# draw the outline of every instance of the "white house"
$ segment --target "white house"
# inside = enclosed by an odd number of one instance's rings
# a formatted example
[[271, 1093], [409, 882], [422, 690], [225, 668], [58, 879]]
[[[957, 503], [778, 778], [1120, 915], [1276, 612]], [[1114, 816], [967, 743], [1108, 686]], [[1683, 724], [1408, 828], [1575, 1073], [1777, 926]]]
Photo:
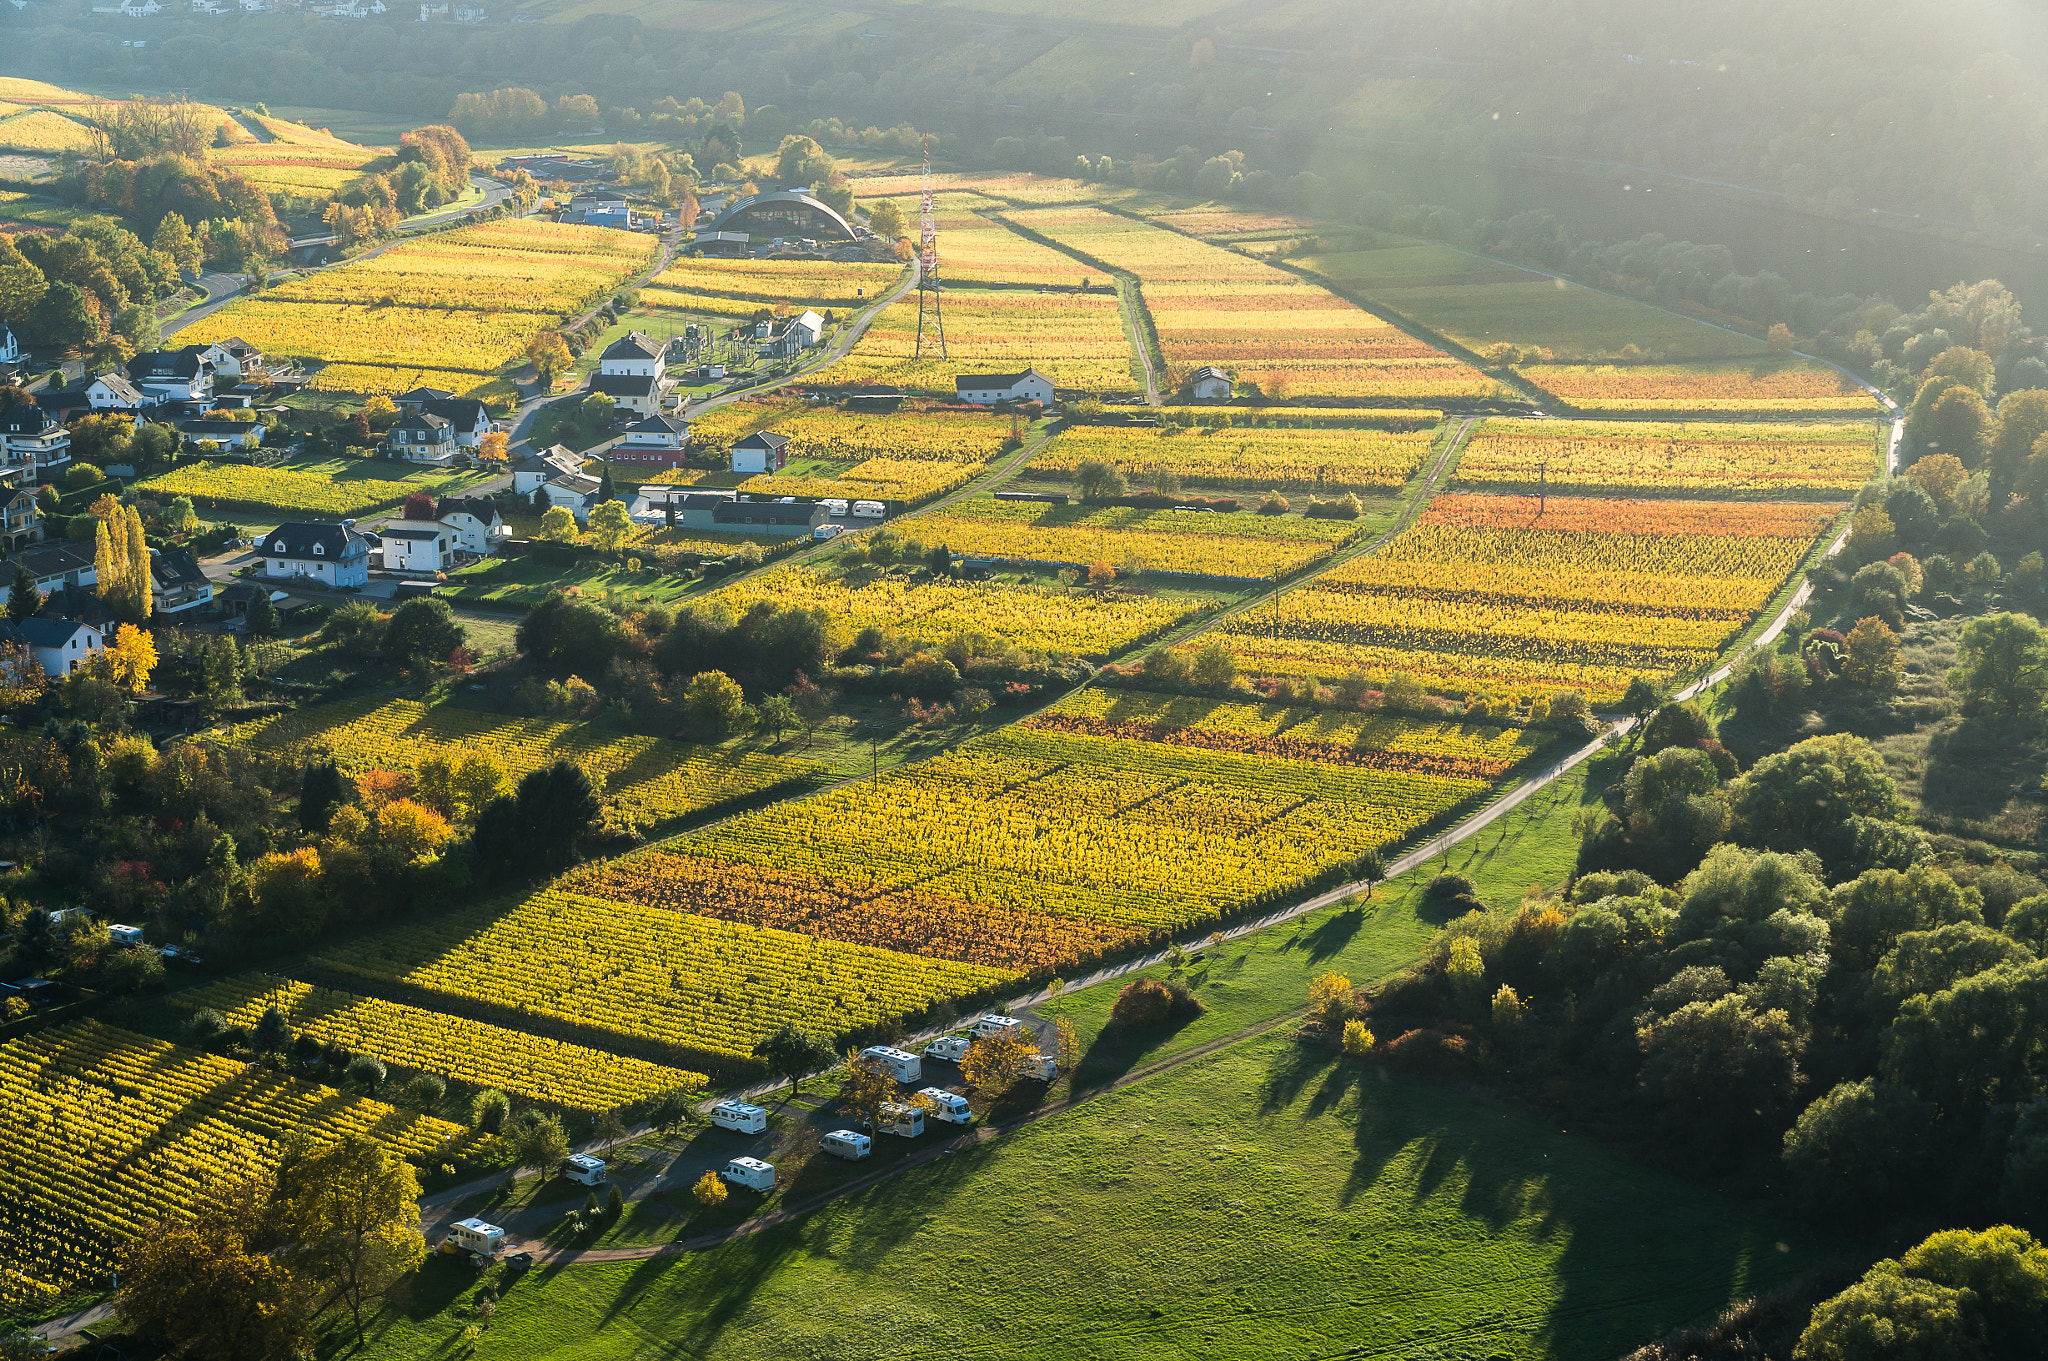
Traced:
[[379, 531], [382, 550], [382, 567], [388, 571], [431, 573], [442, 571], [452, 564], [454, 533], [447, 527], [437, 522], [400, 519], [389, 522]]
[[195, 419], [179, 423], [179, 429], [187, 439], [199, 445], [219, 448], [256, 449], [262, 444], [266, 428], [258, 421], [245, 422]]
[[1215, 366], [1205, 366], [1196, 370], [1190, 377], [1188, 385], [1191, 396], [1197, 400], [1228, 400], [1232, 395], [1234, 380], [1228, 371]]
[[772, 474], [780, 470], [787, 461], [786, 451], [790, 436], [764, 430], [737, 441], [731, 446], [729, 457], [730, 471], [737, 473]]
[[608, 374], [600, 372], [591, 374], [587, 380], [586, 393], [602, 393], [610, 397], [618, 411], [642, 417], [659, 413], [673, 405], [674, 380], [664, 377], [629, 374]]
[[216, 374], [232, 377], [238, 381], [248, 375], [250, 370], [260, 367], [263, 361], [262, 352], [238, 336], [204, 346], [200, 357], [214, 368]]
[[18, 623], [0, 622], [0, 640], [17, 642], [29, 648], [49, 677], [62, 677], [77, 671], [81, 665], [103, 649], [105, 637], [99, 628], [79, 622], [35, 616]]
[[452, 534], [454, 549], [487, 556], [494, 553], [510, 533], [494, 502], [487, 498], [451, 498], [440, 502], [437, 511], [438, 523]]
[[690, 426], [682, 417], [656, 414], [628, 426], [620, 443], [614, 446], [609, 456], [611, 460], [640, 469], [682, 467], [685, 463]]
[[4, 450], [6, 468], [33, 481], [68, 466], [71, 459], [69, 433], [47, 412], [31, 403], [20, 403], [0, 416], [0, 450]]
[[446, 418], [424, 411], [407, 415], [392, 427], [386, 438], [390, 451], [409, 462], [445, 467], [454, 459], [459, 450], [453, 426]]
[[4, 321], [0, 321], [0, 364], [19, 364], [22, 360], [23, 354], [18, 337]]
[[795, 316], [779, 320], [765, 320], [756, 324], [756, 340], [762, 342], [757, 348], [758, 354], [767, 357], [792, 355], [819, 343], [825, 324], [822, 316], [812, 309]]
[[600, 480], [579, 473], [548, 481], [541, 488], [549, 503], [549, 508], [560, 507], [569, 509], [579, 524], [587, 523], [591, 511], [597, 503], [602, 484]]
[[577, 475], [582, 472], [583, 460], [564, 446], [557, 444], [538, 454], [529, 454], [512, 463], [513, 491], [515, 495], [530, 496], [543, 485], [562, 477]]
[[480, 400], [449, 397], [423, 401], [418, 405], [421, 413], [439, 417], [448, 423], [459, 446], [470, 449], [479, 448], [484, 436], [497, 428], [488, 410]]
[[659, 377], [665, 374], [668, 352], [668, 342], [655, 340], [636, 330], [610, 345], [600, 357], [599, 372], [604, 374]]
[[368, 548], [363, 536], [351, 527], [334, 524], [294, 522], [280, 525], [257, 544], [255, 551], [262, 559], [264, 575], [272, 579], [297, 579], [333, 588], [360, 587], [368, 582]]
[[150, 566], [153, 612], [158, 616], [175, 615], [203, 607], [213, 600], [213, 586], [191, 553], [184, 549], [152, 550]]
[[91, 411], [122, 410], [135, 410], [151, 404], [151, 399], [120, 373], [111, 371], [94, 378], [83, 390], [88, 407]]
[[965, 374], [956, 376], [956, 396], [959, 401], [977, 405], [992, 405], [1001, 401], [1035, 401], [1049, 404], [1054, 398], [1054, 380], [1033, 368], [1017, 374]]
[[153, 402], [201, 402], [211, 395], [212, 369], [202, 356], [206, 347], [191, 344], [176, 350], [161, 350], [138, 354], [127, 366], [128, 380]]

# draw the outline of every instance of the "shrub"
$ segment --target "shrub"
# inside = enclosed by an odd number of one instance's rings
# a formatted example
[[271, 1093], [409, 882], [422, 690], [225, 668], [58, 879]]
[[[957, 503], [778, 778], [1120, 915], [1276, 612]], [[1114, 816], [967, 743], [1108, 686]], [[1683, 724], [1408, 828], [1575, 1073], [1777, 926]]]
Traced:
[[486, 1133], [497, 1133], [502, 1130], [510, 1111], [509, 1097], [502, 1091], [495, 1089], [486, 1089], [477, 1093], [471, 1102], [470, 1121], [473, 1128]]
[[431, 1108], [438, 1104], [446, 1093], [446, 1082], [440, 1077], [430, 1073], [421, 1073], [410, 1080], [404, 1089], [406, 1098], [410, 1103], [423, 1108]]
[[1347, 1057], [1357, 1058], [1366, 1056], [1375, 1046], [1375, 1037], [1362, 1020], [1351, 1020], [1344, 1024], [1342, 1036], [1342, 1052]]
[[729, 1194], [727, 1186], [715, 1171], [706, 1171], [692, 1187], [692, 1194], [701, 1206], [708, 1208], [715, 1207], [725, 1202]]
[[380, 1088], [387, 1078], [387, 1071], [384, 1063], [369, 1055], [357, 1055], [349, 1061], [344, 1073], [345, 1081], [374, 1091]]
[[1138, 1028], [1159, 1024], [1166, 1020], [1172, 1008], [1173, 999], [1165, 984], [1148, 977], [1140, 977], [1126, 984], [1119, 994], [1112, 1008], [1110, 1023], [1119, 1027]]
[[1386, 1062], [1395, 1067], [1418, 1073], [1441, 1076], [1461, 1075], [1472, 1070], [1477, 1060], [1476, 1048], [1467, 1037], [1433, 1028], [1421, 1028], [1408, 1031], [1387, 1044], [1383, 1050]]

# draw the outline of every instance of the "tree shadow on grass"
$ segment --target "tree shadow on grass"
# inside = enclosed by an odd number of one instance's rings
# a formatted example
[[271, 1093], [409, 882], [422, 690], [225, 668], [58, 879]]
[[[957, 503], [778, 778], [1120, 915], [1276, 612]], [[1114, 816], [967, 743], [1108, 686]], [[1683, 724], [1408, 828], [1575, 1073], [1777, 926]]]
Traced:
[[1354, 906], [1334, 913], [1298, 937], [1299, 942], [1306, 950], [1310, 964], [1318, 964], [1342, 951], [1358, 933], [1367, 918], [1363, 906]]
[[[1311, 1113], [1356, 1098], [1355, 1161], [1340, 1195], [1343, 1204], [1390, 1189], [1416, 1212], [1454, 1197], [1457, 1215], [1484, 1228], [1486, 1238], [1506, 1237], [1549, 1246], [1556, 1258], [1547, 1271], [1556, 1286], [1540, 1328], [1537, 1354], [1569, 1359], [1617, 1355], [1673, 1327], [1715, 1312], [1739, 1295], [1767, 1290], [1797, 1269], [1801, 1259], [1777, 1247], [1788, 1230], [1749, 1207], [1641, 1167], [1621, 1155], [1540, 1125], [1496, 1101], [1419, 1077], [1389, 1073], [1374, 1064], [1324, 1060], [1329, 1066], [1306, 1107]], [[1294, 1060], [1312, 1078], [1318, 1066]]]
[[1122, 1077], [1177, 1034], [1197, 1017], [1187, 1016], [1144, 1027], [1105, 1026], [1094, 1038], [1073, 1071], [1070, 1086], [1076, 1094], [1111, 1083]]

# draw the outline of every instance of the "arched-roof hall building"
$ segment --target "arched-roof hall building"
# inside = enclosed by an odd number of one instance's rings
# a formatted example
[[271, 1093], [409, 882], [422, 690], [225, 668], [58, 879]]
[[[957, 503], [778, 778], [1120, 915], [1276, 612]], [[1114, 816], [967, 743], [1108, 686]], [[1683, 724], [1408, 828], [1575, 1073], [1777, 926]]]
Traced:
[[735, 200], [713, 224], [699, 229], [700, 236], [712, 233], [744, 233], [752, 237], [810, 238], [820, 240], [853, 241], [857, 235], [852, 225], [836, 211], [804, 190], [767, 192]]

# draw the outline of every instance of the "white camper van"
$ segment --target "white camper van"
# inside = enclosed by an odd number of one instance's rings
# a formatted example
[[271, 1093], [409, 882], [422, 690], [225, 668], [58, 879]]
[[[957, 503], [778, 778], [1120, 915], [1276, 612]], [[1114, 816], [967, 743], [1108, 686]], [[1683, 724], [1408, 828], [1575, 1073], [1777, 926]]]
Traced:
[[573, 1154], [564, 1161], [563, 1176], [571, 1182], [592, 1187], [604, 1184], [607, 1178], [607, 1168], [605, 1162], [593, 1156], [584, 1154]]
[[980, 1039], [997, 1034], [1013, 1035], [1021, 1033], [1024, 1029], [1023, 1022], [1012, 1018], [994, 1014], [988, 1014], [977, 1019], [969, 1026], [969, 1033], [973, 1039]]
[[851, 514], [854, 518], [875, 519], [883, 519], [886, 515], [886, 508], [883, 503], [869, 500], [857, 500], [852, 503]]
[[892, 1102], [884, 1104], [880, 1109], [877, 1124], [878, 1131], [914, 1138], [923, 1135], [925, 1127], [925, 1112], [916, 1106]]
[[930, 1117], [941, 1122], [963, 1125], [971, 1123], [972, 1115], [966, 1098], [938, 1087], [924, 1087], [916, 1095], [930, 1104]]
[[772, 1164], [750, 1157], [736, 1157], [728, 1163], [721, 1174], [725, 1180], [748, 1189], [764, 1193], [772, 1191], [775, 1185], [775, 1170]]
[[821, 1141], [821, 1152], [852, 1161], [865, 1159], [871, 1152], [872, 1142], [870, 1138], [855, 1131], [842, 1129], [826, 1134]]
[[766, 1130], [767, 1120], [765, 1109], [756, 1105], [735, 1101], [723, 1101], [714, 1106], [710, 1113], [711, 1123], [716, 1127], [740, 1133], [759, 1133]]
[[476, 1218], [469, 1218], [451, 1225], [450, 1238], [458, 1247], [483, 1256], [493, 1256], [503, 1248], [505, 1229]]
[[929, 1043], [922, 1055], [928, 1059], [937, 1059], [957, 1063], [964, 1057], [971, 1045], [971, 1040], [964, 1036], [947, 1036]]
[[877, 1065], [900, 1082], [914, 1082], [920, 1080], [922, 1074], [919, 1056], [900, 1049], [886, 1046], [871, 1046], [861, 1051], [860, 1057]]

